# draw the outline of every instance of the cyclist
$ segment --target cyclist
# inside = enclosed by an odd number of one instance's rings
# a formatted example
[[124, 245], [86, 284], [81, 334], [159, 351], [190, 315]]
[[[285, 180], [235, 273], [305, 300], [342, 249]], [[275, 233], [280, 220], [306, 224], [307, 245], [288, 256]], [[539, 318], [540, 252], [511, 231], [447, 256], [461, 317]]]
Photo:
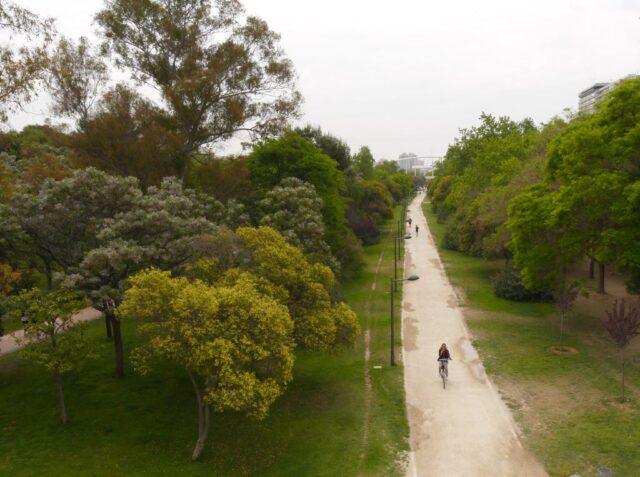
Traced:
[[448, 360], [452, 360], [448, 349], [445, 343], [442, 343], [439, 349], [438, 353], [439, 371], [440, 373], [440, 368], [444, 370], [446, 376], [448, 377]]
[[419, 229], [418, 225], [416, 224], [415, 228], [416, 236], [418, 235]]

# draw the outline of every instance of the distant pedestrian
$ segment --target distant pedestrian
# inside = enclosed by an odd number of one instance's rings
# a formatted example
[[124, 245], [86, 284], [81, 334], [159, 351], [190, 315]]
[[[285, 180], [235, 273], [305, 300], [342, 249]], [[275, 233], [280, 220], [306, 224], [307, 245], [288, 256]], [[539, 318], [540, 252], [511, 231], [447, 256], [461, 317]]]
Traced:
[[408, 220], [409, 225], [410, 227], [412, 223], [412, 219], [410, 217]]
[[417, 224], [416, 224], [415, 228], [416, 236], [418, 236], [419, 230], [419, 228]]

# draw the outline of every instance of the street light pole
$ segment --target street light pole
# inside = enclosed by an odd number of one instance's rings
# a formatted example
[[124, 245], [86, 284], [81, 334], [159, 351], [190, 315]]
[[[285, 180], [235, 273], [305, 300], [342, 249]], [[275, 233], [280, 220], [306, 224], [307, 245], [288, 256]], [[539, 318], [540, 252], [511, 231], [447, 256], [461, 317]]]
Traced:
[[391, 339], [390, 348], [390, 366], [395, 366], [395, 331], [394, 308], [394, 289], [396, 285], [396, 279], [392, 278], [390, 280], [390, 341]]
[[395, 287], [397, 282], [410, 281], [414, 281], [420, 278], [416, 275], [412, 275], [402, 279], [390, 278], [390, 366], [396, 366], [395, 359], [395, 333], [394, 292]]
[[394, 285], [393, 290], [395, 291], [397, 288], [397, 284], [396, 286], [395, 282], [397, 279], [397, 262], [399, 253], [399, 249], [398, 244], [399, 237], [395, 237], [394, 240], [394, 277], [393, 275]]

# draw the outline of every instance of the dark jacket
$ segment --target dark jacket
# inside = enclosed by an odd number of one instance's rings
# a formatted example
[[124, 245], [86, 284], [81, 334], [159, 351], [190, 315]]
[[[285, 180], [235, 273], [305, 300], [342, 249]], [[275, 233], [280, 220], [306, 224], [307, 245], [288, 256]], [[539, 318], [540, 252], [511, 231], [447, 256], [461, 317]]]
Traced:
[[439, 350], [439, 353], [438, 360], [443, 359], [451, 359], [451, 357], [448, 349], [445, 349], [445, 350], [441, 352]]

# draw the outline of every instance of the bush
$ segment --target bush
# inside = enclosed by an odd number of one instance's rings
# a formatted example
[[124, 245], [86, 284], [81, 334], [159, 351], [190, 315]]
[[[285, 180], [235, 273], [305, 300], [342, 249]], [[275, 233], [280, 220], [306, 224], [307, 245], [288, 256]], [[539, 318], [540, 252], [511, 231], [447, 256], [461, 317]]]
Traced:
[[380, 231], [378, 226], [372, 218], [359, 210], [350, 207], [347, 211], [347, 217], [348, 225], [353, 232], [363, 245], [371, 245], [379, 242], [380, 238]]
[[553, 302], [553, 296], [551, 292], [547, 290], [531, 290], [526, 288], [523, 284], [517, 271], [509, 266], [493, 278], [494, 294], [499, 297], [514, 301], [527, 302]]

